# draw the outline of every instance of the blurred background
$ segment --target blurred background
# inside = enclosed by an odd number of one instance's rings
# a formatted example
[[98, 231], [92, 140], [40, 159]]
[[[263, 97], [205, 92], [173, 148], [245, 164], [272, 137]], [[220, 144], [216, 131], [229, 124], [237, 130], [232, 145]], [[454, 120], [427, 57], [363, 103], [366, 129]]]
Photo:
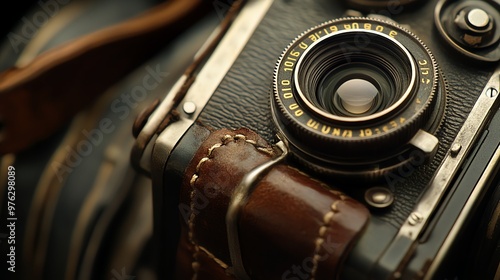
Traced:
[[[132, 127], [136, 116], [156, 99], [162, 99], [192, 61], [195, 54], [222, 20], [232, 1], [215, 0], [199, 6], [196, 16], [186, 18], [181, 30], [170, 30], [172, 36], [165, 36], [155, 41], [148, 40], [132, 46], [125, 44], [110, 45], [118, 61], [130, 59], [127, 55], [128, 48], [144, 48], [148, 50], [137, 65], [126, 71], [125, 75], [113, 81], [101, 92], [88, 92], [95, 98], [71, 117], [64, 121], [63, 125], [41, 141], [17, 152], [0, 155], [0, 279], [116, 279], [157, 279], [152, 267], [152, 226], [151, 183], [148, 177], [136, 173], [130, 165], [130, 151], [133, 144]], [[45, 1], [24, 0], [9, 2], [9, 8], [1, 8], [0, 82], [11, 69], [30, 68], [36, 60], [58, 51], [75, 40], [134, 18], [163, 3], [152, 0], [53, 0]], [[121, 66], [102, 59], [91, 62], [94, 67], [77, 69], [77, 64], [60, 73], [48, 73], [52, 78], [41, 83], [55, 91], [62, 91], [55, 85], [59, 82], [70, 81], [68, 90], [56, 93], [62, 96], [73, 92], [71, 88], [92, 87], [97, 71], [101, 80], [106, 80], [108, 73]], [[32, 96], [37, 96], [36, 88], [26, 86]], [[14, 168], [14, 178], [8, 176], [9, 165]], [[13, 94], [0, 88], [0, 101], [3, 95]], [[36, 111], [38, 100], [28, 100]], [[16, 227], [7, 227], [13, 221]], [[14, 258], [11, 252], [14, 245]]]

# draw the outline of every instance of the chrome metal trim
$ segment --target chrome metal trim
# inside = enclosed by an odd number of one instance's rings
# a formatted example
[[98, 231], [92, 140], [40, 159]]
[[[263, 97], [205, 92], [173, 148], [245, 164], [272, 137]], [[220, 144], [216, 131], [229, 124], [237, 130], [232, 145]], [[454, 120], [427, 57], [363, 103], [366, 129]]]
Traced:
[[499, 145], [480, 178], [474, 189], [463, 208], [459, 216], [454, 224], [452, 228], [438, 252], [434, 260], [428, 270], [426, 274], [424, 279], [432, 279], [432, 277], [436, 271], [439, 265], [443, 261], [444, 257], [449, 250], [453, 241], [455, 240], [459, 232], [463, 230], [464, 223], [467, 218], [473, 207], [476, 203], [484, 189], [488, 184], [490, 178], [496, 174], [494, 172], [500, 163], [500, 145]]
[[250, 196], [254, 189], [256, 182], [266, 175], [271, 168], [285, 159], [289, 153], [289, 149], [283, 141], [279, 141], [276, 145], [282, 152], [280, 156], [255, 168], [245, 175], [233, 193], [230, 201], [225, 220], [226, 220], [226, 230], [227, 232], [229, 249], [233, 272], [237, 279], [250, 280], [250, 278], [245, 270], [241, 254], [238, 225], [239, 215], [241, 210], [246, 204]]
[[[192, 126], [218, 86], [229, 70], [241, 52], [262, 19], [269, 9], [274, 0], [251, 0], [246, 3], [213, 53], [198, 74], [196, 79], [189, 89], [178, 110], [180, 113], [180, 120], [169, 125], [158, 137], [154, 144], [152, 158], [148, 159], [149, 155], [145, 155], [141, 160], [141, 165], [145, 170], [151, 171], [153, 167], [149, 163], [163, 165], [174, 147], [187, 130]], [[173, 99], [175, 94], [168, 94], [165, 99], [159, 106], [153, 114], [141, 133], [144, 132], [149, 135], [153, 135], [156, 130], [165, 117], [173, 108]], [[195, 104], [196, 110], [191, 114], [185, 114], [181, 107], [184, 102], [191, 102]], [[181, 79], [174, 87], [170, 93], [175, 93], [184, 83], [185, 79]], [[148, 145], [152, 145], [151, 141]]]
[[451, 146], [452, 147], [460, 145], [462, 148], [458, 151], [448, 154], [443, 161], [420, 200], [414, 209], [413, 213], [420, 213], [423, 219], [418, 223], [414, 225], [410, 224], [410, 217], [407, 221], [401, 228], [398, 234], [409, 237], [411, 239], [416, 240], [427, 223], [428, 219], [432, 214], [441, 200], [444, 193], [447, 189], [454, 177], [459, 167], [463, 162], [470, 149], [484, 127], [492, 110], [498, 99], [497, 96], [493, 97], [487, 96], [486, 92], [491, 88], [500, 88], [500, 68], [498, 68], [488, 82], [466, 120]]
[[[150, 149], [151, 151], [152, 145], [156, 142], [144, 139], [156, 134], [155, 132], [169, 112], [171, 112], [175, 103], [176, 92], [180, 90], [187, 80], [187, 76], [182, 76], [174, 85], [164, 99], [160, 104], [157, 109], [153, 112], [148, 121], [141, 131], [137, 138], [136, 142], [140, 142], [142, 140], [149, 141], [148, 145], [145, 148], [145, 150]], [[151, 153], [144, 151], [142, 156], [139, 160], [139, 164], [142, 169], [150, 173], [152, 169], [151, 164]]]
[[439, 141], [437, 137], [421, 129], [420, 129], [412, 139], [410, 140], [409, 144], [410, 144], [421, 151], [428, 157], [433, 157], [436, 153], [438, 149], [439, 145]]
[[[416, 205], [413, 211], [402, 226], [393, 242], [403, 239], [408, 239], [415, 242], [427, 225], [430, 217], [436, 210], [444, 195], [456, 174], [487, 122], [492, 111], [499, 102], [498, 95], [493, 96], [486, 94], [490, 88], [500, 89], [500, 67], [497, 68], [481, 93], [470, 113], [451, 146], [452, 147], [431, 180], [427, 188]], [[407, 254], [407, 258], [412, 253], [411, 250]], [[456, 147], [462, 147], [457, 150]]]

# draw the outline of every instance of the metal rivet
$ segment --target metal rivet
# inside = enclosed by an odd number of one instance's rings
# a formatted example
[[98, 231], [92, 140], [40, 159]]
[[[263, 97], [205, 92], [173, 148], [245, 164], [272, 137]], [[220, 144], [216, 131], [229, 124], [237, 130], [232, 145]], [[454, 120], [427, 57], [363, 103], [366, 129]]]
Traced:
[[477, 8], [475, 8], [468, 12], [467, 16], [467, 20], [470, 25], [475, 28], [483, 28], [487, 27], [490, 22], [490, 19], [488, 13], [481, 9]]
[[453, 144], [450, 150], [450, 152], [453, 157], [457, 155], [458, 155], [458, 154], [461, 150], [462, 146], [460, 144], [456, 143], [454, 144]]
[[185, 102], [183, 105], [183, 110], [186, 114], [190, 115], [196, 112], [196, 104], [195, 104], [192, 102]]
[[377, 208], [385, 208], [391, 205], [393, 205], [392, 204], [394, 200], [394, 196], [392, 192], [388, 189], [383, 187], [372, 187], [365, 192], [365, 201], [371, 206]]
[[493, 98], [497, 96], [498, 94], [498, 90], [494, 88], [488, 88], [486, 91], [486, 95], [491, 98]]
[[409, 224], [413, 226], [418, 224], [419, 223], [423, 220], [423, 215], [418, 212], [412, 212], [410, 215], [408, 222]]

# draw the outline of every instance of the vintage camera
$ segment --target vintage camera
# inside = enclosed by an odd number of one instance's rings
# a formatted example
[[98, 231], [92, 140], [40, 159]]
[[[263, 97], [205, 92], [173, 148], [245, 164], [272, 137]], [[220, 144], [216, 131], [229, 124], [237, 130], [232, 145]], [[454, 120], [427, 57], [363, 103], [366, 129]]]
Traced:
[[[350, 196], [369, 210], [371, 216], [342, 258], [340, 267], [329, 278], [352, 279], [498, 279], [500, 254], [499, 198], [500, 120], [498, 94], [500, 83], [499, 52], [499, 3], [494, 1], [330, 1], [260, 0], [234, 4], [220, 28], [197, 56], [193, 65], [165, 97], [161, 104], [155, 104], [137, 120], [137, 141], [132, 153], [132, 160], [137, 168], [150, 174], [153, 180], [153, 200], [156, 239], [162, 275], [173, 277], [182, 222], [193, 223], [192, 212], [183, 220], [181, 197], [192, 159], [213, 130], [247, 128], [256, 132], [284, 157], [287, 164]], [[231, 257], [225, 274], [235, 278], [265, 279], [237, 256], [238, 226], [227, 224], [227, 236]], [[260, 165], [249, 172], [235, 188], [237, 193], [246, 187], [242, 201], [252, 195], [252, 187], [274, 163]], [[278, 274], [283, 279], [310, 279], [314, 269], [299, 263], [297, 268]], [[233, 203], [237, 195], [233, 194], [226, 218], [243, 206]], [[215, 251], [206, 254], [213, 259], [226, 263]], [[192, 261], [193, 270], [199, 269], [199, 262]], [[223, 169], [212, 177], [227, 175]], [[191, 192], [191, 211], [194, 204]]]

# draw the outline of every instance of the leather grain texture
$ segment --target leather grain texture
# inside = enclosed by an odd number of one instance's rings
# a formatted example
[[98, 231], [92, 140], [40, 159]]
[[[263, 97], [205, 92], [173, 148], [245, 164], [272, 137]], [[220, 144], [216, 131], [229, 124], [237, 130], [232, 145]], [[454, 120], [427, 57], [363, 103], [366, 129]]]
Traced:
[[[290, 277], [297, 273], [297, 267], [301, 268], [301, 273], [312, 279], [332, 279], [339, 273], [341, 265], [350, 249], [362, 233], [369, 218], [368, 209], [357, 201], [336, 190], [331, 190], [324, 184], [290, 166], [279, 164], [271, 169], [256, 185], [247, 202], [242, 208], [238, 221], [241, 256], [247, 273], [251, 279], [278, 279]], [[200, 148], [191, 162], [184, 177], [180, 200], [181, 217], [184, 221], [177, 259], [177, 279], [234, 279], [226, 229], [226, 212], [235, 188], [246, 174], [256, 167], [271, 160], [277, 152], [255, 133], [247, 129], [232, 131], [225, 129], [213, 132]]]
[[[337, 1], [325, 0], [316, 1], [310, 0], [276, 0], [268, 13], [227, 75], [213, 95], [211, 100], [198, 119], [205, 125], [217, 129], [246, 127], [256, 131], [268, 141], [275, 141], [275, 129], [270, 112], [270, 98], [273, 73], [278, 58], [289, 43], [297, 36], [306, 30], [325, 21], [341, 17], [347, 8]], [[423, 190], [442, 160], [447, 150], [482, 90], [493, 70], [494, 65], [479, 65], [466, 61], [443, 42], [434, 27], [433, 17], [434, 1], [427, 1], [424, 7], [416, 8], [395, 8], [380, 12], [390, 14], [390, 10], [398, 12], [392, 14], [392, 18], [401, 24], [408, 24], [412, 30], [429, 48], [438, 62], [442, 71], [448, 82], [449, 105], [441, 129], [437, 134], [440, 141], [440, 147], [437, 154], [430, 164], [423, 166], [415, 166], [407, 172], [395, 174], [400, 179], [390, 184], [396, 196], [393, 206], [387, 210], [374, 214], [398, 229], [410, 213]], [[352, 187], [348, 186], [343, 190], [348, 193], [353, 192]], [[335, 178], [330, 179], [336, 185]]]

